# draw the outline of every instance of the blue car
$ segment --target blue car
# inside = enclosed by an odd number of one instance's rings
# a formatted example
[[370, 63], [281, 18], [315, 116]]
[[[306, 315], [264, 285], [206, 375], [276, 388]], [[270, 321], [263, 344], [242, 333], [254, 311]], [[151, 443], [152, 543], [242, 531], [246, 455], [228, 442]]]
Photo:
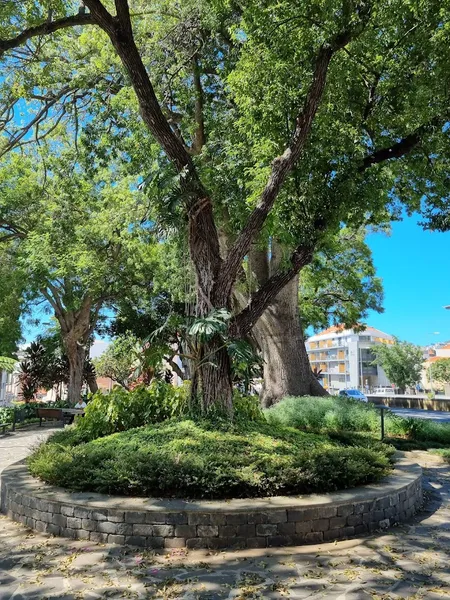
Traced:
[[368, 402], [368, 400], [365, 394], [360, 391], [356, 389], [349, 389], [345, 390], [341, 390], [339, 393], [340, 396], [342, 396], [350, 398], [364, 402]]

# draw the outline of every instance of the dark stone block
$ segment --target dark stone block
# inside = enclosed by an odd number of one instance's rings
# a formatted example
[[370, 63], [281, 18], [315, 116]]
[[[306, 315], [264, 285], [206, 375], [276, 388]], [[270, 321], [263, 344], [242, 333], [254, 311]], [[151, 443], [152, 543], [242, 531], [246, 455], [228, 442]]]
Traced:
[[175, 535], [176, 537], [187, 538], [192, 538], [196, 537], [196, 526], [192, 525], [178, 525], [180, 526], [175, 526]]
[[330, 520], [328, 519], [319, 519], [312, 522], [312, 530], [313, 532], [324, 531], [329, 530], [330, 526]]
[[125, 522], [135, 524], [142, 524], [146, 522], [146, 512], [126, 511], [124, 515], [125, 517]]
[[296, 531], [296, 524], [292, 522], [288, 523], [282, 523], [278, 524], [278, 531], [280, 535], [284, 535], [291, 536], [295, 535]]
[[337, 516], [347, 517], [353, 514], [354, 514], [354, 506], [352, 505], [342, 505], [344, 506], [339, 506], [337, 510]]
[[236, 536], [237, 529], [236, 526], [228, 525], [222, 525], [224, 526], [219, 526], [219, 537], [232, 537]]
[[162, 515], [165, 516], [165, 521], [167, 524], [176, 525], [184, 525], [188, 523], [188, 518], [186, 513], [169, 513], [166, 515]]
[[259, 536], [273, 536], [277, 535], [278, 531], [277, 525], [275, 524], [260, 524], [256, 526], [256, 535]]
[[248, 520], [248, 516], [247, 513], [228, 513], [226, 516], [226, 521], [227, 525], [243, 525], [247, 524]]
[[138, 535], [134, 536], [125, 536], [125, 540], [126, 544], [133, 546], [142, 547], [146, 547], [147, 543], [146, 537]]
[[361, 514], [357, 514], [355, 515], [351, 515], [347, 517], [347, 525], [350, 526], [354, 526], [362, 524], [363, 520], [363, 518]]
[[291, 545], [293, 539], [289, 536], [284, 536], [278, 535], [276, 536], [269, 536], [267, 539], [269, 548], [270, 547], [274, 547], [287, 546]]
[[335, 517], [330, 519], [330, 529], [339, 529], [345, 527], [345, 526], [347, 522], [347, 517]]
[[195, 513], [193, 512], [188, 514], [188, 524], [191, 525], [210, 525], [211, 521], [211, 515], [209, 514], [199, 513]]
[[248, 516], [248, 524], [263, 524], [268, 523], [268, 517], [267, 513], [249, 513]]
[[246, 541], [246, 546], [249, 548], [263, 548], [267, 546], [267, 538], [265, 537], [256, 537], [254, 538], [248, 538]]
[[255, 537], [256, 535], [256, 525], [251, 525], [245, 524], [247, 525], [238, 525], [236, 528], [237, 536], [246, 538], [251, 537]]

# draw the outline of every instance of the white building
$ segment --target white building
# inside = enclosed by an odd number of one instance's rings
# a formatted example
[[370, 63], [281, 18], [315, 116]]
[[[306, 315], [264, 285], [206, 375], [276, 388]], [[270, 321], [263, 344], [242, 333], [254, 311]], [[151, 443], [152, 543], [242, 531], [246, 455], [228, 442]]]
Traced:
[[371, 350], [373, 346], [381, 344], [394, 344], [394, 337], [371, 327], [367, 327], [364, 331], [356, 332], [352, 329], [345, 329], [341, 326], [333, 326], [307, 339], [306, 346], [312, 369], [321, 370], [323, 375], [322, 384], [331, 393], [336, 393], [343, 389], [350, 389], [371, 390], [378, 386], [390, 386], [389, 380], [381, 367], [373, 364], [375, 357]]
[[8, 373], [5, 371], [0, 371], [0, 406], [4, 406], [9, 405], [12, 400], [17, 398], [18, 388], [18, 381], [17, 372], [13, 373]]

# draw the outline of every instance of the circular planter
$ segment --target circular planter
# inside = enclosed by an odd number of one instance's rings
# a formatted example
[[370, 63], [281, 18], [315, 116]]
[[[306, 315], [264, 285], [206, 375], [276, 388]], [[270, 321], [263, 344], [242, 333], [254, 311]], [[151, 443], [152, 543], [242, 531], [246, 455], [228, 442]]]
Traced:
[[151, 548], [212, 548], [285, 546], [324, 542], [363, 534], [408, 520], [422, 505], [422, 472], [419, 466], [402, 457], [398, 461], [392, 474], [379, 483], [324, 495], [284, 496], [256, 499], [235, 499], [227, 501], [185, 501], [181, 500], [109, 496], [88, 492], [74, 493], [44, 484], [32, 477], [22, 462], [10, 466], [1, 473], [1, 510], [12, 519], [40, 532], [46, 532], [58, 536]]

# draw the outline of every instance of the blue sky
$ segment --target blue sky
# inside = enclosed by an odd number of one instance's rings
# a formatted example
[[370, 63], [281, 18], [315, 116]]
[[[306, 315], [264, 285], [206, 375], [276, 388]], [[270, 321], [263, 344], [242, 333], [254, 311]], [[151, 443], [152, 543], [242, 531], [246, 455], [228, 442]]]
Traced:
[[[442, 306], [450, 304], [450, 232], [443, 233], [424, 231], [418, 224], [421, 218], [414, 216], [392, 224], [392, 232], [390, 237], [378, 233], [370, 235], [367, 240], [373, 252], [374, 262], [379, 276], [383, 279], [384, 291], [384, 314], [371, 313], [367, 320], [369, 324], [404, 340], [423, 345], [450, 340], [450, 310], [444, 310]], [[439, 336], [432, 333], [439, 332]]]

